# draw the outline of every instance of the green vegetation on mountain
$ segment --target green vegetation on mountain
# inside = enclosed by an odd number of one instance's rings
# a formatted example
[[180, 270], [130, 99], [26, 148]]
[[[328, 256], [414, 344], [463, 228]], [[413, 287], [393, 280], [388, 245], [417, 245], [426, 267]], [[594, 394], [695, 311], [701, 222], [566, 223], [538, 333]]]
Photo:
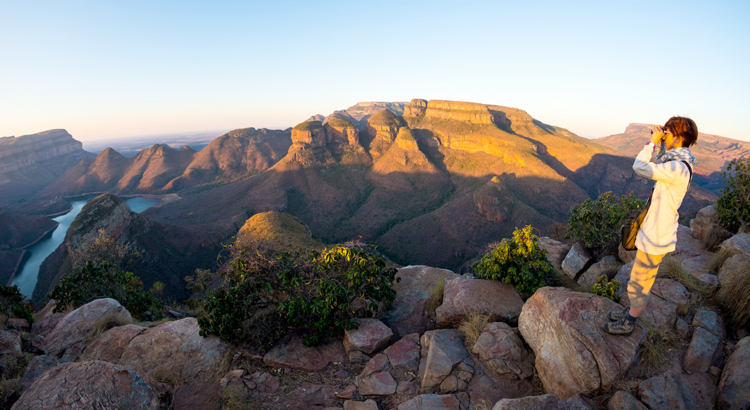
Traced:
[[323, 127], [322, 123], [319, 121], [308, 121], [299, 124], [293, 128], [293, 130], [298, 131], [312, 131], [322, 129]]
[[745, 232], [750, 224], [750, 157], [742, 157], [730, 161], [722, 175], [726, 181], [722, 196], [717, 200], [717, 208], [719, 220], [732, 230], [738, 233]]
[[331, 118], [331, 119], [327, 121], [327, 124], [333, 127], [340, 128], [356, 128], [351, 122], [345, 119], [341, 118]]

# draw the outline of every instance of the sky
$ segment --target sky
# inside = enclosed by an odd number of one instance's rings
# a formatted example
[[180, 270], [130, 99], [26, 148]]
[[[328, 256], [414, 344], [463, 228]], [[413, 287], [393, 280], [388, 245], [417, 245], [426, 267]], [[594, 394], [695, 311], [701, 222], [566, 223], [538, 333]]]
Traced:
[[252, 127], [283, 128], [293, 126], [314, 114], [327, 114], [362, 101], [408, 101], [415, 98], [478, 102], [520, 108], [544, 123], [562, 127], [584, 137], [595, 138], [623, 132], [629, 122], [662, 124], [673, 115], [691, 116], [701, 131], [750, 142], [750, 1], [738, 1], [456, 1], [152, 1], [69, 1], [0, 0], [0, 136], [17, 136], [63, 127], [80, 141], [172, 133], [184, 133]]

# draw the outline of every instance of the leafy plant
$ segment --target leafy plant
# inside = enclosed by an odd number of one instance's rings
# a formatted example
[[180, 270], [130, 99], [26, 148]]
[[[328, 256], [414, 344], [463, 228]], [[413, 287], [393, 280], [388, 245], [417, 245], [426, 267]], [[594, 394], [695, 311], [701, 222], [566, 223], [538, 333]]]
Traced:
[[124, 271], [116, 264], [105, 262], [97, 265], [87, 262], [84, 266], [75, 270], [72, 274], [63, 277], [60, 282], [46, 295], [50, 299], [54, 299], [57, 303], [55, 311], [60, 313], [69, 307], [77, 308], [96, 299], [111, 298], [116, 300], [134, 316], [140, 319], [152, 320], [161, 317], [164, 309], [164, 303], [143, 289], [143, 283], [134, 273]]
[[71, 260], [74, 269], [81, 268], [88, 262], [94, 265], [99, 265], [106, 262], [117, 264], [128, 263], [136, 260], [142, 255], [142, 251], [135, 248], [129, 243], [119, 243], [113, 235], [109, 235], [104, 229], [99, 229], [96, 236], [89, 238], [80, 246], [70, 251]]
[[722, 175], [726, 182], [722, 195], [718, 200], [716, 208], [718, 212], [718, 216], [719, 220], [737, 233], [742, 233], [746, 231], [750, 222], [750, 157], [742, 157], [730, 161]]
[[307, 330], [306, 344], [316, 344], [323, 335], [334, 336], [357, 326], [353, 319], [360, 317], [372, 317], [389, 308], [396, 296], [394, 288], [396, 269], [386, 269], [383, 256], [366, 249], [339, 245], [320, 253], [313, 251], [306, 253], [254, 248], [237, 249], [223, 274], [227, 278], [222, 286], [205, 294], [203, 309], [207, 314], [198, 320], [202, 335], [214, 334], [228, 341], [245, 341], [261, 349], [267, 349], [289, 329], [297, 328]]
[[188, 289], [199, 294], [204, 294], [209, 287], [213, 279], [212, 275], [210, 270], [204, 269], [195, 269], [195, 276], [186, 276], [184, 279], [187, 285]]
[[598, 255], [611, 255], [616, 253], [620, 239], [620, 227], [621, 221], [635, 215], [644, 209], [645, 201], [638, 199], [631, 193], [618, 197], [611, 192], [604, 192], [596, 200], [586, 199], [582, 204], [573, 206], [570, 214], [566, 238], [574, 238], [582, 242], [584, 246]]
[[620, 286], [619, 280], [608, 281], [608, 277], [605, 275], [603, 275], [598, 278], [596, 282], [592, 287], [592, 293], [599, 296], [607, 297], [615, 302], [619, 302], [620, 298], [619, 292]]
[[539, 238], [532, 233], [532, 228], [530, 225], [520, 230], [515, 230], [512, 238], [505, 238], [493, 249], [484, 255], [479, 261], [474, 263], [472, 267], [478, 278], [483, 278], [502, 281], [507, 284], [514, 286], [517, 292], [525, 298], [530, 297], [537, 289], [551, 284], [553, 268], [546, 257], [546, 251], [539, 246]]
[[20, 290], [17, 285], [9, 286], [0, 284], [0, 313], [5, 314], [6, 316], [26, 319], [30, 325], [33, 321], [33, 315], [35, 311], [34, 305], [28, 298], [21, 294]]

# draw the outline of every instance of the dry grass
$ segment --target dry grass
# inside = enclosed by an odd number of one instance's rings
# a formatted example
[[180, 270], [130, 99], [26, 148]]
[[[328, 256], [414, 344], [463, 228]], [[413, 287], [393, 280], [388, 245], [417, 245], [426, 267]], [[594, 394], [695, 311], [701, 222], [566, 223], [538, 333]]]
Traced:
[[690, 275], [685, 268], [682, 257], [665, 257], [659, 266], [657, 278], [666, 278], [676, 280], [689, 290], [695, 292], [701, 292], [701, 288], [699, 283], [696, 283], [697, 279]]
[[659, 327], [655, 327], [644, 319], [642, 322], [648, 331], [648, 334], [639, 347], [640, 359], [640, 366], [647, 371], [654, 371], [659, 369], [671, 358], [670, 351], [679, 345], [680, 341], [679, 337], [674, 333], [670, 327], [663, 325]]
[[710, 260], [706, 266], [706, 269], [713, 270], [714, 272], [718, 272], [724, 264], [732, 255], [730, 252], [725, 249], [715, 254], [711, 260]]
[[229, 410], [242, 410], [254, 408], [252, 406], [257, 405], [257, 404], [247, 399], [241, 389], [233, 387], [229, 387], [224, 390], [221, 398], [222, 404], [222, 409]]
[[177, 387], [189, 385], [190, 381], [184, 378], [176, 371], [172, 369], [167, 368], [166, 366], [162, 366], [154, 371], [152, 378], [155, 381], [167, 384], [173, 387]]
[[702, 244], [705, 249], [711, 251], [717, 248], [720, 244], [732, 235], [727, 230], [720, 226], [715, 225], [711, 225], [706, 232], [702, 240]]
[[740, 328], [750, 325], [750, 287], [750, 264], [745, 264], [733, 274], [725, 274], [722, 278], [723, 282], [719, 288], [713, 299], [717, 303], [725, 310], [730, 318], [733, 325]]
[[112, 328], [133, 323], [127, 316], [121, 313], [111, 313], [104, 316], [97, 321], [91, 331], [86, 338], [86, 343], [89, 343], [99, 337], [103, 333]]
[[427, 301], [425, 306], [428, 312], [433, 312], [442, 304], [446, 281], [445, 278], [441, 278], [437, 283], [435, 287], [431, 291], [431, 296]]
[[458, 329], [463, 335], [465, 345], [470, 352], [471, 350], [486, 326], [490, 321], [490, 317], [476, 312], [472, 312], [459, 324]]

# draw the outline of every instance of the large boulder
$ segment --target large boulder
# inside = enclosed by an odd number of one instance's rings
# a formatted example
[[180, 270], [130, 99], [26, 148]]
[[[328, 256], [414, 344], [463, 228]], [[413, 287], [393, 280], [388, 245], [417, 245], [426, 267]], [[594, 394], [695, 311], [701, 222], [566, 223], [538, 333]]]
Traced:
[[706, 295], [712, 295], [716, 290], [718, 286], [718, 278], [714, 272], [707, 269], [706, 266], [711, 260], [714, 257], [708, 253], [703, 255], [688, 259], [683, 262], [683, 268], [686, 275], [686, 279], [693, 288]]
[[523, 379], [530, 377], [533, 373], [534, 360], [525, 347], [523, 341], [510, 326], [504, 323], [496, 322], [487, 325], [472, 348], [472, 352], [488, 365], [500, 378]]
[[44, 355], [39, 356], [35, 356], [29, 363], [21, 379], [22, 390], [24, 391], [29, 389], [40, 376], [49, 370], [59, 365], [57, 359]]
[[395, 393], [398, 384], [391, 374], [386, 371], [374, 373], [360, 380], [358, 388], [359, 394], [363, 396], [387, 396]]
[[22, 345], [21, 335], [18, 331], [14, 330], [8, 330], [0, 329], [0, 354], [14, 354], [21, 353]]
[[128, 325], [115, 327], [106, 331], [85, 348], [80, 357], [84, 360], [100, 360], [114, 363], [118, 363], [130, 342], [134, 337], [147, 330], [147, 328], [131, 324]]
[[179, 320], [168, 322], [147, 330], [132, 339], [123, 354], [118, 363], [122, 365], [130, 366], [146, 379], [151, 380], [155, 375], [170, 376], [189, 382], [197, 378], [211, 377], [220, 370], [222, 360], [229, 348], [228, 344], [213, 336], [205, 338], [199, 335], [200, 329], [195, 318], [187, 318]]
[[677, 306], [677, 315], [683, 315], [687, 314], [689, 305], [689, 291], [680, 283], [671, 279], [664, 279], [660, 278], [655, 280], [655, 282], [650, 293], [660, 298]]
[[552, 265], [555, 270], [562, 273], [562, 262], [570, 250], [571, 246], [547, 237], [541, 237], [538, 243], [540, 247], [547, 252], [547, 259]]
[[451, 372], [455, 366], [466, 358], [469, 354], [464, 345], [460, 333], [454, 329], [443, 329], [425, 332], [421, 339], [421, 354], [422, 358], [420, 362], [419, 371], [420, 384], [423, 389], [440, 385], [443, 381]]
[[416, 333], [422, 334], [428, 329], [428, 319], [425, 307], [427, 302], [432, 296], [433, 291], [441, 280], [447, 281], [458, 277], [458, 275], [448, 270], [422, 266], [409, 266], [398, 269], [397, 277], [401, 280], [393, 286], [397, 294], [390, 310], [385, 314], [383, 321], [393, 330], [395, 340], [409, 334]]
[[673, 257], [678, 257], [684, 260], [708, 254], [709, 252], [704, 250], [703, 247], [702, 241], [693, 237], [690, 228], [679, 224], [677, 232], [677, 241], [674, 251], [669, 253], [668, 256]]
[[544, 394], [546, 395], [524, 397], [515, 399], [502, 399], [496, 403], [492, 410], [558, 410], [558, 398], [551, 394]]
[[460, 277], [446, 281], [443, 303], [436, 311], [437, 326], [440, 328], [455, 327], [471, 313], [479, 313], [489, 316], [491, 321], [509, 321], [517, 319], [523, 306], [523, 300], [513, 287], [500, 281], [481, 279], [466, 279]]
[[704, 373], [708, 371], [716, 354], [719, 353], [722, 346], [722, 341], [719, 337], [702, 327], [696, 327], [689, 346], [686, 352], [684, 360], [684, 369], [690, 373]]
[[733, 236], [722, 243], [720, 249], [721, 251], [725, 251], [732, 255], [739, 254], [745, 254], [750, 255], [750, 233], [742, 233]]
[[96, 300], [82, 306], [66, 315], [57, 323], [55, 327], [45, 338], [42, 346], [45, 354], [59, 359], [63, 362], [75, 360], [87, 345], [90, 336], [97, 326], [102, 326], [104, 322], [132, 322], [132, 318], [129, 312], [114, 299], [107, 298]]
[[562, 263], [562, 269], [565, 274], [572, 279], [575, 280], [579, 274], [589, 263], [595, 256], [579, 242], [574, 244], [566, 256]]
[[538, 290], [525, 304], [519, 320], [519, 330], [536, 355], [535, 366], [546, 391], [562, 399], [579, 393], [586, 394], [608, 390], [613, 384], [630, 366], [635, 356], [637, 348], [646, 335], [646, 330], [638, 324], [632, 334], [628, 337], [611, 335], [602, 330], [602, 326], [607, 320], [606, 315], [609, 311], [622, 309], [622, 307], [609, 299], [590, 294], [575, 292], [565, 288], [546, 287]]
[[708, 310], [702, 310], [695, 313], [692, 323], [692, 327], [700, 327], [707, 330], [722, 340], [725, 338], [726, 334], [725, 326], [722, 318], [716, 312]]
[[398, 410], [461, 410], [461, 404], [455, 395], [451, 395], [422, 394], [402, 403], [398, 406]]
[[357, 329], [349, 330], [345, 331], [343, 344], [347, 354], [353, 351], [360, 351], [369, 354], [379, 350], [387, 345], [393, 335], [393, 331], [379, 320], [368, 318], [355, 319], [359, 326]]
[[391, 366], [395, 369], [402, 369], [405, 371], [417, 371], [419, 367], [420, 355], [420, 347], [418, 343], [418, 335], [415, 334], [417, 343], [416, 343], [408, 337], [403, 338], [397, 342], [385, 349], [384, 353], [387, 355]]
[[606, 275], [608, 279], [613, 276], [617, 272], [620, 265], [619, 264], [614, 256], [606, 256], [586, 270], [585, 272], [581, 274], [578, 280], [578, 284], [590, 289], [602, 275]]
[[142, 377], [131, 368], [101, 361], [67, 362], [43, 373], [24, 395], [13, 406], [13, 410], [83, 409], [134, 409], [155, 410], [159, 408], [158, 396]]
[[175, 389], [172, 400], [172, 406], [174, 410], [220, 410], [221, 406], [221, 402], [220, 387], [218, 382], [211, 382], [199, 380], [195, 380], [188, 385], [179, 387]]
[[692, 236], [697, 239], [703, 240], [706, 234], [711, 227], [711, 226], [718, 225], [718, 213], [716, 209], [716, 204], [710, 205], [699, 210], [694, 219], [690, 220], [690, 228]]
[[302, 370], [313, 372], [321, 370], [331, 362], [343, 362], [346, 356], [344, 348], [340, 340], [336, 339], [324, 342], [316, 346], [305, 346], [303, 337], [297, 334], [292, 334], [280, 342], [269, 351], [263, 358], [264, 363], [269, 366]]
[[720, 410], [732, 410], [737, 409], [745, 410], [750, 409], [750, 374], [750, 337], [744, 337], [736, 346], [735, 350], [728, 359], [723, 370], [718, 387], [717, 405]]
[[678, 374], [667, 372], [643, 381], [639, 384], [639, 395], [643, 403], [651, 410], [679, 410], [709, 410], [714, 408], [714, 401], [716, 390], [713, 380], [706, 373], [692, 375]]
[[629, 393], [621, 390], [615, 393], [609, 400], [606, 407], [607, 410], [648, 410], [644, 404], [639, 401]]

